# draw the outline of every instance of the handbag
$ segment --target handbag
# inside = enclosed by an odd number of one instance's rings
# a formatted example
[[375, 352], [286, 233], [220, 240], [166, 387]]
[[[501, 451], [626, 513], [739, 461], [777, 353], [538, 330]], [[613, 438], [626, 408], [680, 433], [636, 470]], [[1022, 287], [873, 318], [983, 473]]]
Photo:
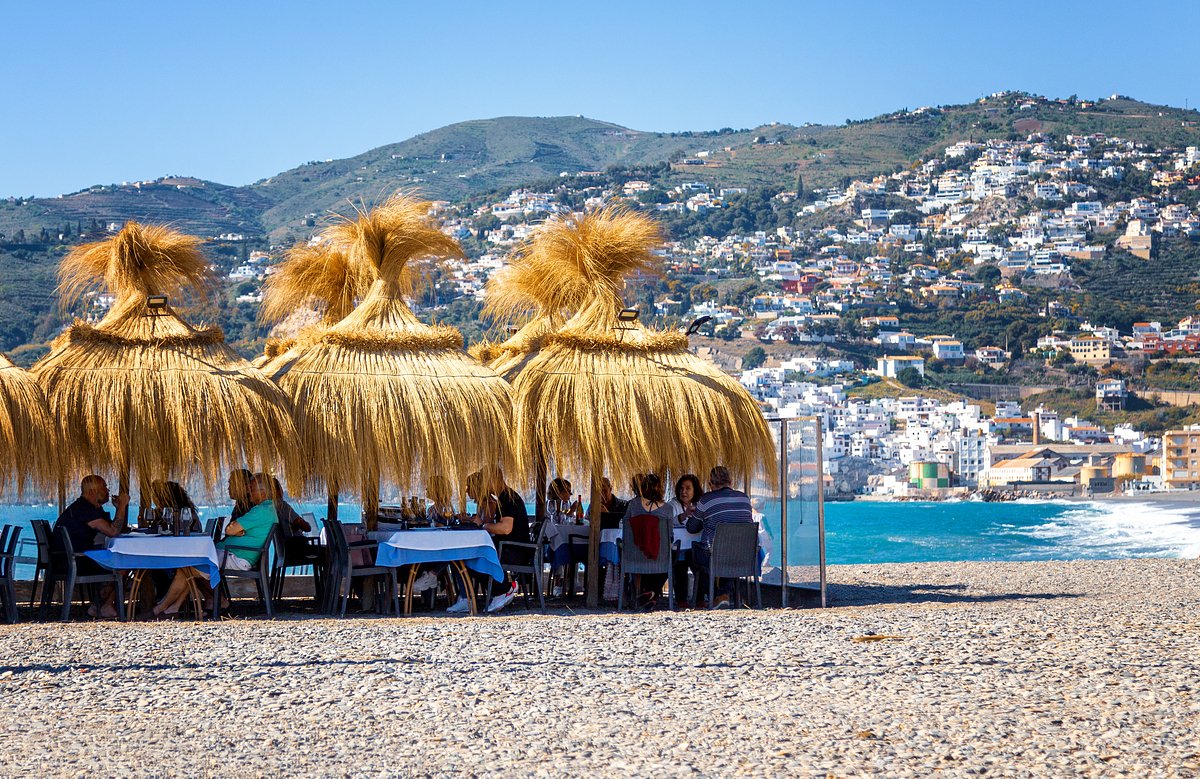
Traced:
[[704, 525], [703, 521], [693, 513], [692, 515], [688, 516], [685, 527], [689, 534], [696, 534], [702, 532]]

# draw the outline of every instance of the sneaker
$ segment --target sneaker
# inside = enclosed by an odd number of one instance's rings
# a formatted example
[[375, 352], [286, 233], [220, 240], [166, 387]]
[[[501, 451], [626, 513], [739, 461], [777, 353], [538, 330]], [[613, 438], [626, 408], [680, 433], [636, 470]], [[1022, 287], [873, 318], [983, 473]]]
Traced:
[[512, 602], [517, 592], [517, 586], [516, 582], [512, 582], [508, 591], [500, 595], [495, 596], [487, 608], [487, 612], [492, 613], [498, 612]]
[[420, 575], [413, 583], [413, 592], [420, 593], [435, 588], [438, 583], [438, 578], [433, 572], [427, 571]]
[[721, 595], [714, 599], [712, 607], [716, 609], [726, 608], [730, 606], [730, 598], [726, 595]]
[[460, 597], [457, 601], [446, 609], [446, 613], [465, 613], [469, 611], [469, 604], [466, 597]]

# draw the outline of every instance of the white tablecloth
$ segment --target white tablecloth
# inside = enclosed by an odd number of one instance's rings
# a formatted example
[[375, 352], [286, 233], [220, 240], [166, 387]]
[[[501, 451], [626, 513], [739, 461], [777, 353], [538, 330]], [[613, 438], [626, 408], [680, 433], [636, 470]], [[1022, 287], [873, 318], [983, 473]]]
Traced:
[[88, 556], [107, 567], [119, 570], [154, 569], [158, 570], [191, 567], [197, 568], [207, 573], [211, 585], [220, 581], [220, 562], [213, 540], [208, 535], [183, 536], [179, 537], [132, 533], [108, 539], [104, 550], [87, 552]]
[[448, 530], [444, 529], [422, 530], [404, 531], [387, 530], [368, 532], [367, 536], [372, 539], [399, 549], [419, 551], [439, 551], [492, 545], [492, 536], [484, 529], [460, 530]]

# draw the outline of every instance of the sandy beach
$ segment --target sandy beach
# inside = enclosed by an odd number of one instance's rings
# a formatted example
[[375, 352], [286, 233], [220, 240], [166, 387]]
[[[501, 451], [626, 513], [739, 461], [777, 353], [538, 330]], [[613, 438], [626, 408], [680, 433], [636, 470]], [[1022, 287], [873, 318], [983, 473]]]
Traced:
[[1145, 559], [1056, 563], [937, 563], [830, 567], [830, 609], [543, 616], [518, 607], [499, 617], [471, 618], [227, 620], [219, 624], [137, 623], [24, 624], [0, 627], [0, 721], [4, 724], [1, 775], [237, 775], [558, 776], [562, 775], [753, 776], [1196, 776], [1200, 769], [1200, 561]]

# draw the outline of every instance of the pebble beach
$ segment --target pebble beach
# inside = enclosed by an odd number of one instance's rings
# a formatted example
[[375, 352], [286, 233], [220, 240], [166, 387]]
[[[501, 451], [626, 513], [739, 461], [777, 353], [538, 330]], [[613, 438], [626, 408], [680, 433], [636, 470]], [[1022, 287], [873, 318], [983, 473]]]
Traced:
[[829, 567], [830, 608], [754, 611], [540, 614], [519, 606], [491, 617], [229, 619], [221, 622], [91, 623], [0, 625], [0, 775], [245, 776], [620, 776], [1200, 776], [1200, 561], [1172, 559], [1135, 560], [1019, 563], [935, 563]]

